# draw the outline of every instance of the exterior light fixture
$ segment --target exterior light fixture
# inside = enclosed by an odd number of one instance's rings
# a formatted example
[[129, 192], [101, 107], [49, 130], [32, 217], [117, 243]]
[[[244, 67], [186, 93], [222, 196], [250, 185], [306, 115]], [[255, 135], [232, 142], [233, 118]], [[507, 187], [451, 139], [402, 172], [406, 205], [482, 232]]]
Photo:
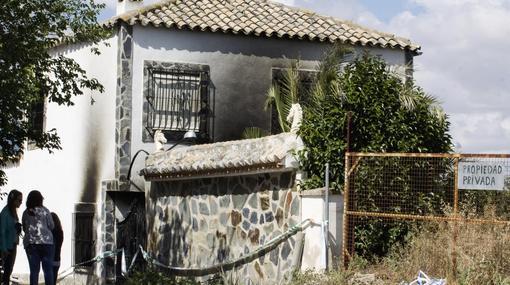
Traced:
[[182, 139], [178, 141], [173, 145], [166, 150], [167, 151], [171, 150], [172, 149], [178, 145], [183, 142], [193, 142], [197, 137], [195, 132], [191, 130], [189, 130], [183, 135]]

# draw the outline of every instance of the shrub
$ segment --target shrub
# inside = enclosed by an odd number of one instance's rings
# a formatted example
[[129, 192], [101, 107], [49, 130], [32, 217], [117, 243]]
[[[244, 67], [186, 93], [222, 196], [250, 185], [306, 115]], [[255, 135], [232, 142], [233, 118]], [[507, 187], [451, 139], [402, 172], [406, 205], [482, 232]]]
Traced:
[[422, 89], [416, 86], [410, 81], [404, 82], [403, 79], [391, 72], [385, 62], [378, 58], [365, 54], [342, 68], [342, 57], [338, 56], [338, 51], [332, 50], [321, 63], [312, 93], [313, 99], [304, 107], [304, 118], [300, 133], [306, 146], [305, 151], [300, 155], [304, 170], [308, 172], [309, 178], [305, 185], [308, 189], [322, 186], [324, 179], [324, 165], [330, 162], [331, 170], [330, 177], [331, 185], [339, 192], [344, 182], [344, 156], [347, 147], [346, 128], [348, 115], [352, 114], [351, 151], [360, 152], [432, 152], [439, 153], [451, 151], [451, 137], [448, 133], [449, 122], [434, 98], [424, 93]]
[[144, 285], [199, 285], [200, 283], [191, 279], [185, 278], [180, 278], [173, 276], [168, 276], [162, 272], [157, 270], [157, 269], [149, 266], [146, 270], [142, 271], [136, 271], [126, 280], [125, 285], [139, 285], [143, 284]]

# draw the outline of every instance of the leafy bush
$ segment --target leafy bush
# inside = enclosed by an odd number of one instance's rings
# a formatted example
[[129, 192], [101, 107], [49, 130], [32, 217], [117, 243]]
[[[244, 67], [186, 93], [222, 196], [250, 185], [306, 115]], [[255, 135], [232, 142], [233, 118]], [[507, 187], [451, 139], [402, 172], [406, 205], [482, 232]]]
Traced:
[[[434, 98], [426, 94], [410, 80], [406, 81], [390, 71], [385, 62], [379, 58], [364, 54], [345, 66], [342, 65], [341, 49], [334, 49], [321, 63], [312, 93], [313, 99], [304, 107], [304, 118], [300, 133], [306, 147], [300, 154], [301, 165], [308, 175], [308, 179], [304, 184], [304, 188], [317, 188], [323, 185], [326, 162], [330, 164], [330, 184], [336, 191], [340, 191], [344, 182], [344, 157], [347, 150], [347, 120], [351, 116], [350, 151], [357, 152], [422, 152], [436, 153], [449, 152], [451, 148], [451, 137], [448, 133], [449, 123]], [[391, 168], [399, 170], [389, 176], [384, 176], [373, 169], [358, 167], [357, 173], [362, 177], [364, 191], [368, 193], [358, 210], [378, 211], [386, 207], [388, 212], [397, 213], [403, 209], [395, 207], [389, 210], [388, 205], [378, 204], [376, 197], [387, 194], [380, 187], [389, 182], [398, 184], [394, 192], [403, 202], [415, 199], [415, 184], [419, 182], [416, 178], [427, 167], [427, 163], [402, 165], [396, 168], [396, 162], [388, 161], [390, 165], [384, 164], [373, 164], [369, 166], [384, 170]], [[393, 243], [403, 241], [409, 229], [405, 224], [394, 224], [389, 226], [376, 220], [366, 222], [356, 227], [356, 252], [366, 256], [384, 256]], [[421, 195], [418, 203], [412, 204], [415, 210], [440, 208], [442, 201], [440, 194], [431, 200], [427, 195]], [[444, 189], [445, 184], [440, 181], [433, 183], [440, 189]]]
[[337, 48], [328, 54], [321, 63], [312, 93], [313, 99], [304, 107], [304, 118], [300, 133], [306, 146], [305, 151], [301, 153], [301, 161], [310, 178], [305, 184], [306, 188], [314, 188], [322, 186], [324, 179], [324, 165], [330, 162], [330, 178], [332, 186], [339, 192], [344, 180], [344, 156], [347, 146], [346, 135], [347, 117], [352, 114], [351, 143], [351, 152], [449, 152], [451, 148], [451, 137], [448, 133], [449, 123], [433, 97], [427, 95], [410, 81], [404, 82], [403, 79], [391, 72], [385, 62], [378, 58], [365, 54], [342, 68], [342, 57], [337, 55], [344, 54]]
[[233, 270], [226, 272], [221, 272], [208, 279], [198, 278], [196, 280], [190, 277], [182, 277], [172, 276], [163, 272], [152, 266], [148, 266], [145, 270], [135, 271], [125, 282], [126, 285], [202, 285], [236, 285], [240, 284], [240, 276], [237, 271]]
[[291, 285], [315, 285], [319, 284], [324, 285], [339, 285], [348, 284], [348, 278], [349, 274], [345, 271], [341, 270], [336, 271], [334, 270], [326, 272], [318, 272], [311, 270], [303, 272], [296, 272], [291, 280], [288, 284]]
[[168, 276], [162, 272], [155, 269], [157, 268], [149, 267], [143, 271], [136, 271], [126, 280], [125, 284], [128, 285], [197, 285], [202, 284], [191, 279], [187, 279], [178, 278], [174, 276]]

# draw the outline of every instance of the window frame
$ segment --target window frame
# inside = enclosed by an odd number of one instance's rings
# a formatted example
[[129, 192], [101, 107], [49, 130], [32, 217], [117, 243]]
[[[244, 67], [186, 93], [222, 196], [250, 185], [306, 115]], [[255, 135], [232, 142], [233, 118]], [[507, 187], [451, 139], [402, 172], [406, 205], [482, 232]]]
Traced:
[[[77, 203], [75, 206], [75, 210], [72, 215], [73, 216], [72, 225], [72, 266], [76, 265], [92, 259], [96, 253], [96, 240], [97, 236], [96, 227], [97, 227], [95, 211], [96, 203]], [[79, 266], [81, 268], [91, 268], [95, 263], [91, 261]], [[78, 235], [83, 232], [87, 237]], [[84, 229], [84, 227], [89, 227], [88, 229]], [[83, 221], [86, 221], [85, 225]]]
[[[196, 64], [145, 61], [144, 66], [144, 75], [142, 137], [142, 142], [153, 142], [153, 135], [156, 129], [161, 129], [169, 142], [180, 140], [186, 131], [193, 130], [197, 133], [198, 143], [214, 141], [214, 114], [215, 88], [210, 77], [209, 66]], [[155, 124], [158, 111], [171, 113], [175, 111], [176, 121], [183, 120], [180, 116], [184, 113], [184, 109], [166, 110], [158, 110], [151, 100], [155, 100], [156, 92], [168, 92], [163, 96], [169, 96], [164, 103], [169, 103], [171, 99], [184, 103], [186, 99], [174, 97], [176, 91], [161, 89], [155, 91], [153, 84], [155, 80], [153, 75], [160, 76], [166, 76], [170, 83], [179, 86], [183, 82], [192, 84], [193, 80], [198, 85], [197, 89], [193, 91], [191, 105], [190, 118], [194, 118], [192, 128], [186, 127], [180, 128], [171, 128], [173, 123], [173, 118], [170, 119], [171, 122], [170, 127], [166, 124], [162, 129], [160, 125]], [[181, 76], [188, 79], [182, 81], [172, 80]], [[167, 122], [169, 117], [165, 118], [166, 123]], [[167, 114], [158, 116], [167, 116]], [[179, 115], [179, 111], [183, 112]]]
[[[31, 109], [28, 119], [32, 127], [30, 131], [35, 133], [36, 132], [44, 133], [46, 131], [47, 111], [47, 96], [43, 96], [39, 102], [34, 103]], [[26, 150], [30, 151], [38, 149], [34, 141], [30, 140], [27, 140]], [[35, 123], [33, 122], [38, 119], [34, 115], [34, 113], [40, 114], [40, 119], [39, 117], [40, 122]], [[37, 107], [37, 106], [41, 106], [38, 108], [41, 110], [34, 111]], [[37, 129], [34, 128], [37, 127]]]

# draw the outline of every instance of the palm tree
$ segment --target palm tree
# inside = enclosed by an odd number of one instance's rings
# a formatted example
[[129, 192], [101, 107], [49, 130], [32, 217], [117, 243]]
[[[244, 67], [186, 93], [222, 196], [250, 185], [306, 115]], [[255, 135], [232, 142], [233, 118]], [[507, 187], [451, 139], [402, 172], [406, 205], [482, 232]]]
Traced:
[[[318, 101], [313, 99], [328, 94], [334, 96], [341, 95], [341, 90], [338, 82], [340, 72], [336, 63], [343, 60], [346, 54], [350, 53], [350, 49], [342, 45], [336, 45], [324, 58], [319, 64], [318, 68], [320, 77], [315, 78], [311, 90], [305, 94], [301, 84], [302, 84], [299, 72], [300, 66], [299, 61], [292, 62], [290, 67], [284, 70], [282, 78], [276, 82], [274, 82], [267, 92], [264, 110], [266, 111], [274, 106], [276, 110], [279, 125], [282, 132], [288, 132], [291, 124], [286, 121], [291, 105], [296, 103], [307, 104]], [[257, 127], [249, 127], [243, 133], [242, 138], [255, 138], [264, 136], [270, 133]], [[307, 94], [311, 98], [304, 98]]]
[[[288, 132], [290, 129], [290, 124], [285, 120], [293, 103], [298, 103], [300, 98], [299, 89], [300, 80], [299, 75], [299, 62], [295, 62], [288, 68], [284, 70], [282, 79], [277, 82], [274, 82], [267, 92], [264, 110], [266, 111], [274, 106], [277, 112], [279, 126], [283, 132]], [[245, 129], [242, 135], [243, 139], [257, 138], [269, 135], [270, 133], [258, 127], [250, 127]]]

